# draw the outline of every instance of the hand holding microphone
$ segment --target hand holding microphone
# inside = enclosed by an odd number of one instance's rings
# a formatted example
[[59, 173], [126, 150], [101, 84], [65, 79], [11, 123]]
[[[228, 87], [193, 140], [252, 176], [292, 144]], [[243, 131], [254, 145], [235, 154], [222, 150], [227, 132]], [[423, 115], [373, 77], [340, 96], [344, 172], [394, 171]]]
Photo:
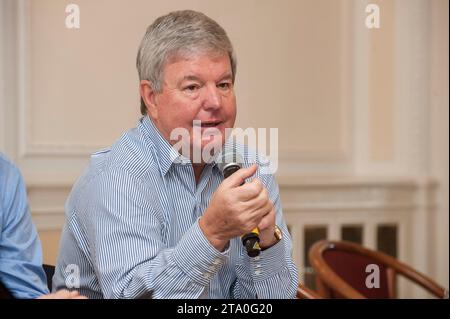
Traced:
[[264, 234], [260, 234], [261, 243], [267, 243], [266, 234], [270, 233], [270, 240], [272, 240], [273, 234], [273, 227], [275, 220], [275, 214], [272, 204], [269, 199], [268, 192], [259, 179], [254, 179], [247, 184], [244, 180], [252, 176], [256, 173], [257, 166], [253, 165], [248, 168], [234, 168], [224, 165], [220, 165], [226, 177], [214, 194], [207, 209], [200, 220], [200, 227], [205, 235], [216, 249], [223, 251], [231, 238], [244, 235], [243, 239], [247, 239], [245, 235], [249, 234], [248, 238], [255, 238], [247, 244], [249, 255], [254, 256], [259, 252], [259, 245], [255, 246], [255, 242], [257, 237], [256, 231], [252, 234], [255, 229], [259, 226], [264, 230]]
[[[222, 161], [219, 165], [219, 169], [223, 172], [224, 178], [227, 178], [233, 174], [241, 168], [242, 158], [234, 151], [226, 153], [222, 156]], [[241, 236], [243, 244], [247, 252], [250, 257], [255, 257], [259, 255], [261, 250], [259, 232], [258, 228], [254, 228], [249, 232]], [[242, 185], [246, 182], [244, 181], [240, 184]]]

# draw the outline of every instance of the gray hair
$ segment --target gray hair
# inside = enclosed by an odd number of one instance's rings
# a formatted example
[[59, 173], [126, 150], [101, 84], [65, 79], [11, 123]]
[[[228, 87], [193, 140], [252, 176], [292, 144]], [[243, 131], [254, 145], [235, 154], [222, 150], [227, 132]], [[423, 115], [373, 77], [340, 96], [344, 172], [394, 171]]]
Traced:
[[[201, 53], [228, 54], [232, 69], [233, 83], [236, 75], [236, 59], [232, 45], [224, 29], [216, 22], [202, 13], [190, 10], [175, 11], [156, 19], [148, 28], [141, 42], [137, 56], [136, 64], [139, 76], [139, 80], [147, 80], [152, 84], [152, 89], [158, 92], [162, 92], [163, 76], [164, 68], [169, 59], [180, 56], [191, 54]], [[141, 97], [141, 112], [144, 116], [147, 111], [145, 104]]]

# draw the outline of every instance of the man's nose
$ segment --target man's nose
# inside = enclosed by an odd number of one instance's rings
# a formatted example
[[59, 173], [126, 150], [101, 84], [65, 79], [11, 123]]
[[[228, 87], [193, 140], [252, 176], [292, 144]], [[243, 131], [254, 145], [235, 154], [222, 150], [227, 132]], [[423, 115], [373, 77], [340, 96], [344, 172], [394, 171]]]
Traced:
[[204, 109], [209, 110], [213, 110], [217, 109], [221, 107], [221, 96], [218, 88], [214, 85], [209, 85], [206, 87], [205, 94], [203, 104]]

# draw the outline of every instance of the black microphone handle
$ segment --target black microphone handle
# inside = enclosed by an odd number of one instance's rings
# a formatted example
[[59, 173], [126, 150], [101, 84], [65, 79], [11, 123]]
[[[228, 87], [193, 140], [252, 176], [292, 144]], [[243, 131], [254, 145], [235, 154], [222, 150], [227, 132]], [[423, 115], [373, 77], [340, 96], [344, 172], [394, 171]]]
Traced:
[[[255, 257], [259, 255], [261, 251], [261, 249], [259, 245], [260, 240], [259, 236], [259, 232], [257, 228], [256, 228], [251, 232], [242, 236], [242, 242], [244, 246], [246, 249], [248, 256], [253, 257]], [[239, 164], [235, 164], [233, 165], [229, 165], [224, 168], [223, 172], [224, 178], [227, 178], [241, 168]], [[242, 185], [246, 182], [245, 181], [240, 184]]]

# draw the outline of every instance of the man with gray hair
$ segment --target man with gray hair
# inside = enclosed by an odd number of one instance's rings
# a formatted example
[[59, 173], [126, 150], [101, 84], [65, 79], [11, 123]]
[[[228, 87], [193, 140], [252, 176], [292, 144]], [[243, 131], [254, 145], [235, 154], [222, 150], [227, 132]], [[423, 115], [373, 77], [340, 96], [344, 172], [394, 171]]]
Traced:
[[[260, 157], [244, 146], [236, 146], [243, 167], [225, 179], [219, 164], [220, 151], [228, 144], [227, 130], [233, 128], [236, 115], [236, 101], [233, 87], [236, 74], [236, 60], [232, 45], [225, 31], [213, 20], [201, 13], [187, 10], [173, 12], [159, 18], [148, 28], [140, 46], [137, 58], [137, 65], [140, 81], [141, 110], [142, 116], [137, 127], [127, 132], [110, 148], [93, 154], [88, 168], [74, 186], [66, 205], [66, 224], [63, 231], [57, 267], [53, 281], [53, 289], [78, 288], [81, 293], [91, 298], [276, 298], [294, 298], [298, 281], [297, 269], [291, 258], [292, 243], [283, 217], [277, 184], [273, 176], [261, 171]], [[258, 256], [248, 255], [240, 237], [254, 230], [259, 229]], [[196, 152], [203, 155], [196, 159]]]

